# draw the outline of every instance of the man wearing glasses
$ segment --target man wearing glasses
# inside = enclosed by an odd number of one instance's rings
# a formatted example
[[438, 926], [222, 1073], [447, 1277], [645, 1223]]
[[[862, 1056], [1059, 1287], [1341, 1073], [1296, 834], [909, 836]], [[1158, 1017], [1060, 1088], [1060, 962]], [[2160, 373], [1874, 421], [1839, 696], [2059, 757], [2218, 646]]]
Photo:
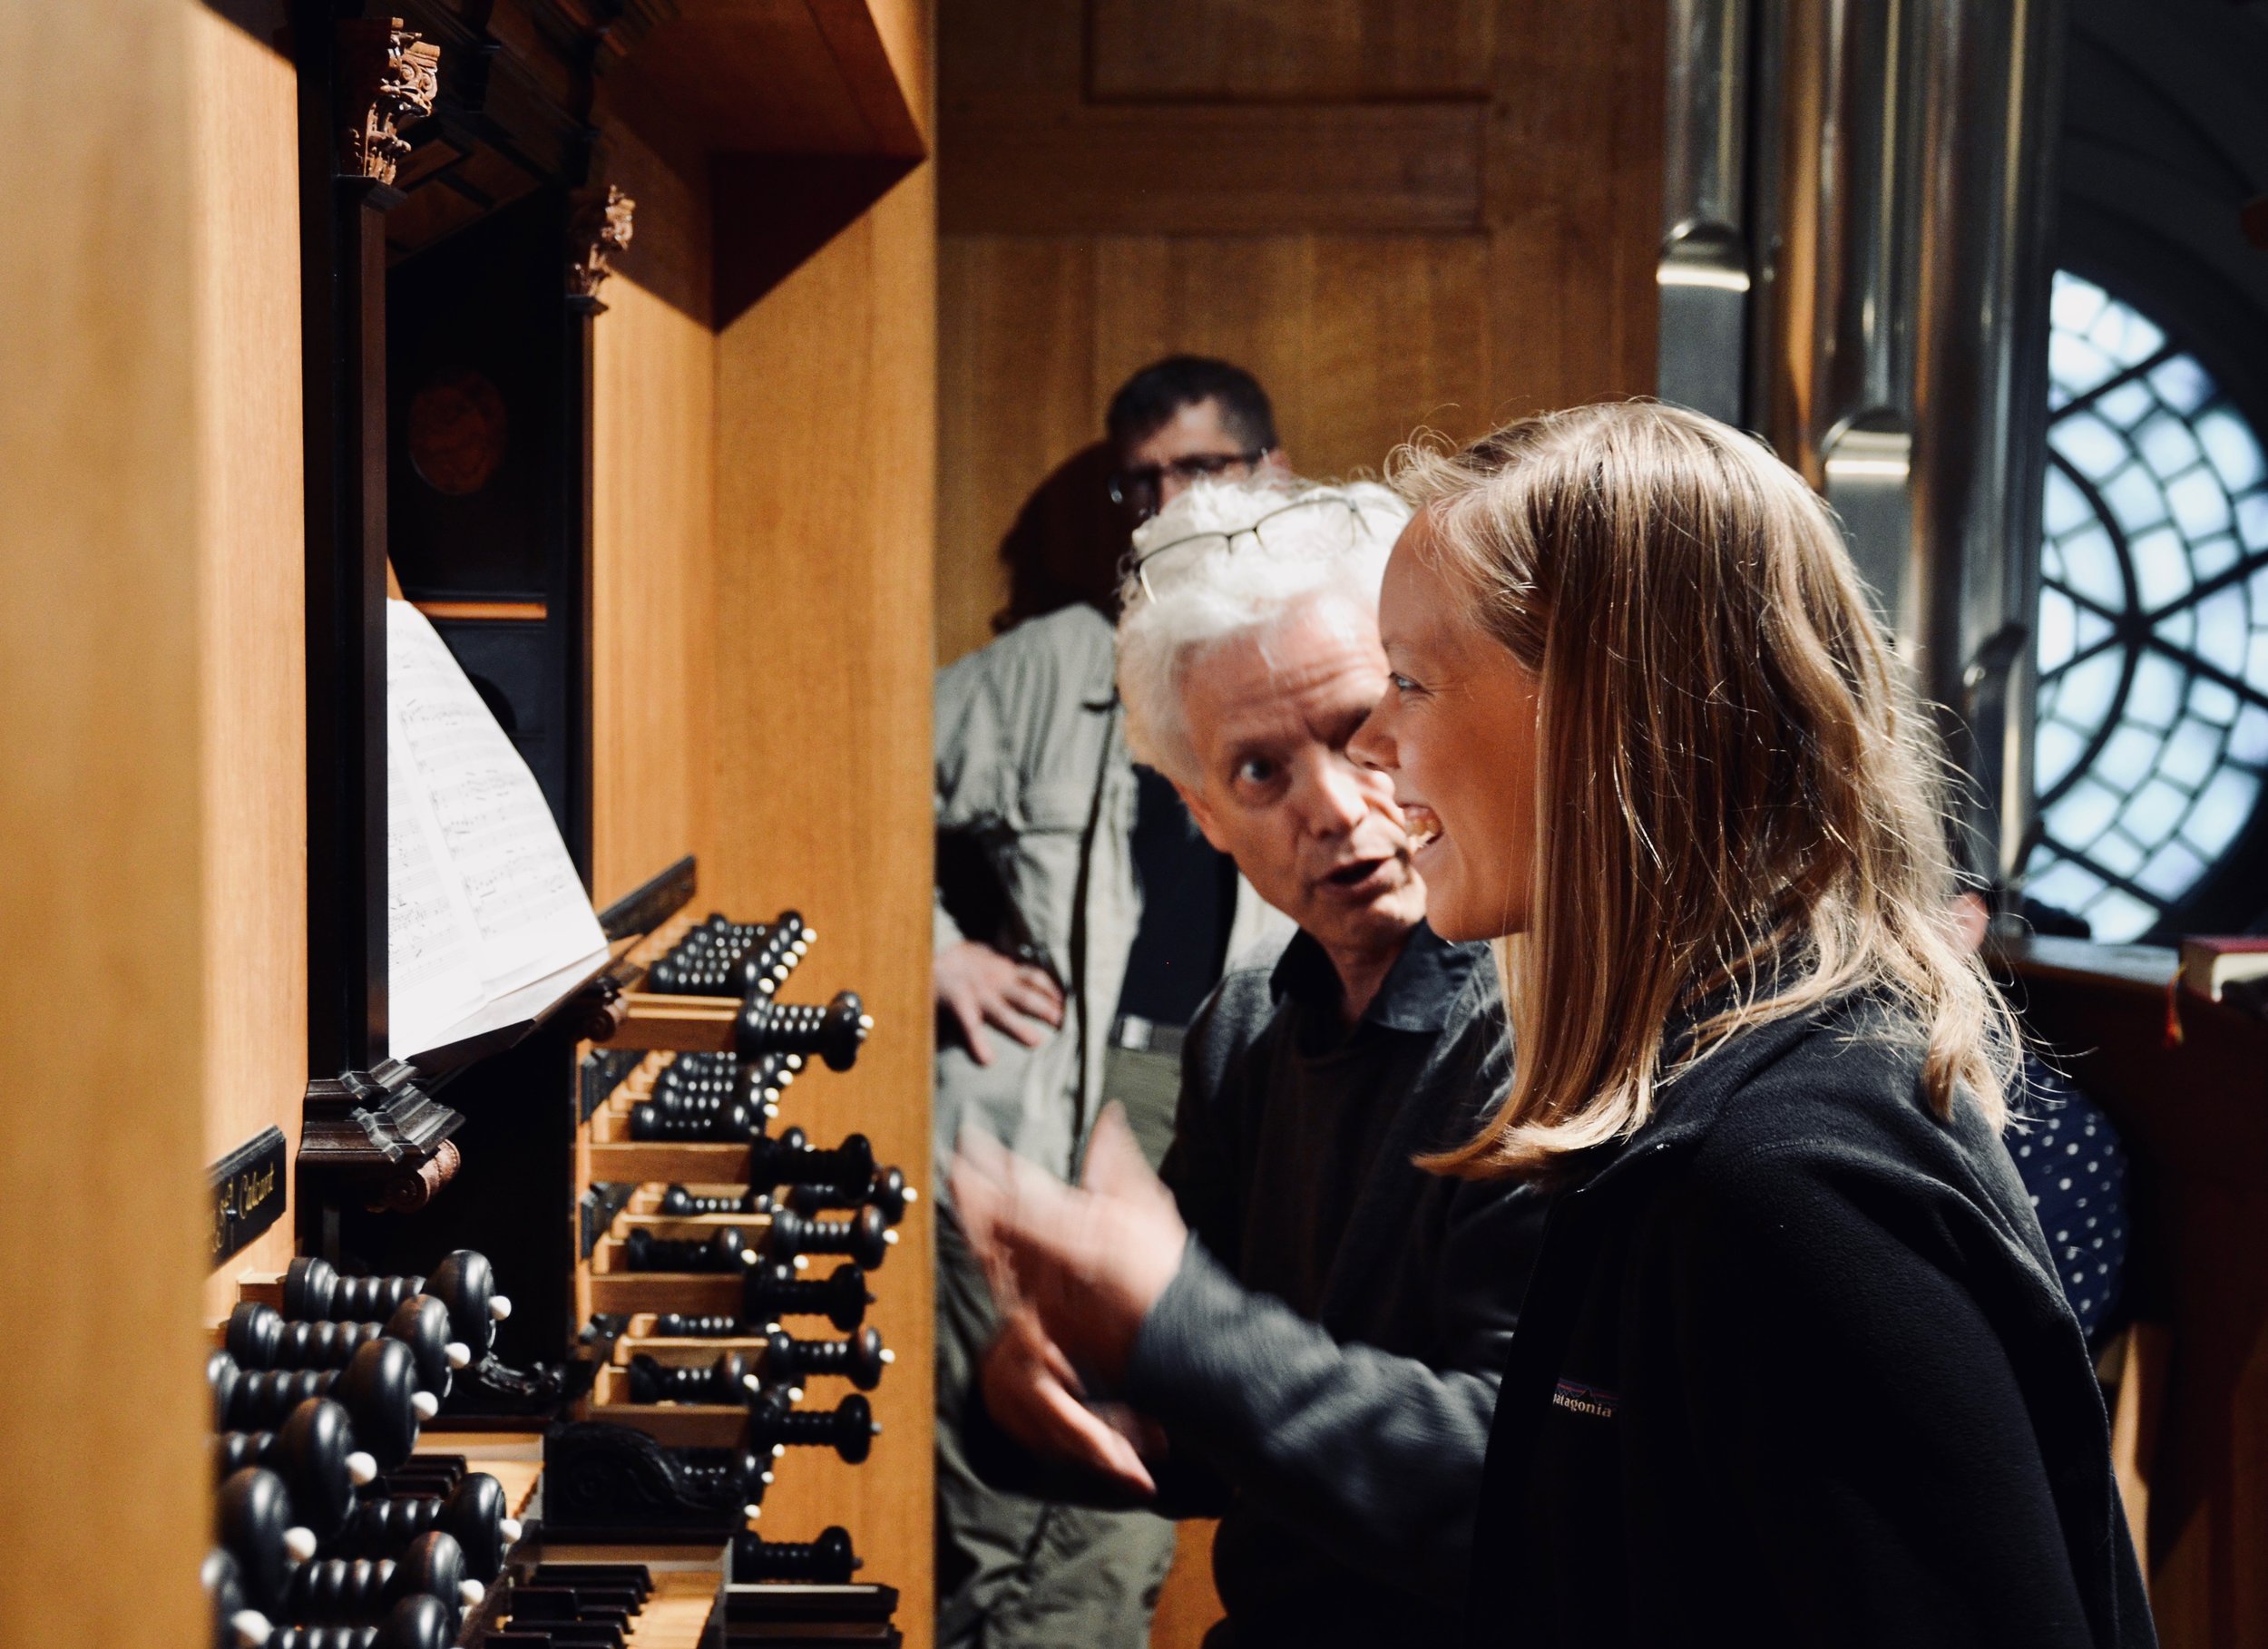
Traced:
[[[1153, 1164], [1171, 1137], [1183, 1033], [1230, 957], [1289, 930], [1196, 830], [1169, 782], [1129, 760], [1116, 693], [1111, 617], [1081, 603], [1026, 620], [938, 676], [935, 718], [937, 867], [934, 974], [939, 1028], [934, 1117], [939, 1183], [964, 1124], [1070, 1175], [1107, 1099], [1123, 1104]], [[1002, 1493], [982, 1483], [967, 1461], [961, 1429], [979, 1358], [999, 1326], [990, 1296], [947, 1202], [939, 1226], [938, 1324], [938, 1644], [1001, 1649], [1078, 1643], [1084, 1649], [1140, 1649], [1174, 1546], [1173, 1526], [1149, 1513], [1100, 1510]], [[1183, 355], [1149, 366], [1120, 387], [1105, 415], [1120, 532], [1129, 532], [1200, 482], [1286, 475], [1268, 397], [1249, 373], [1225, 362]], [[1083, 588], [1105, 590], [1126, 543], [1118, 538]]]

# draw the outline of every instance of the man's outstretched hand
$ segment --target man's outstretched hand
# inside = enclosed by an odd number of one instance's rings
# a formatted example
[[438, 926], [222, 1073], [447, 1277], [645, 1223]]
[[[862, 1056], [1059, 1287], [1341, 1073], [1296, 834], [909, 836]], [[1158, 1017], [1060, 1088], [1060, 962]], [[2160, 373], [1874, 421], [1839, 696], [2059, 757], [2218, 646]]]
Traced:
[[1119, 1106], [1106, 1107], [1090, 1144], [1081, 1186], [1070, 1186], [979, 1134], [963, 1134], [951, 1176], [957, 1212], [1004, 1313], [1028, 1308], [1044, 1339], [1059, 1348], [1070, 1369], [1086, 1369], [1110, 1384], [1121, 1379], [1142, 1322], [1178, 1271], [1189, 1235], [1170, 1193], [1145, 1162]]
[[1068, 1359], [1041, 1329], [1036, 1314], [1027, 1306], [1008, 1312], [1001, 1332], [980, 1362], [979, 1380], [988, 1414], [1002, 1430], [1036, 1454], [1088, 1469], [1148, 1500], [1157, 1490], [1136, 1440], [1143, 1422], [1120, 1405], [1090, 1406]]
[[1020, 962], [982, 943], [963, 939], [936, 952], [933, 961], [933, 985], [936, 1003], [953, 1017], [970, 1055], [978, 1065], [990, 1065], [994, 1055], [984, 1027], [992, 1025], [1026, 1047], [1038, 1047], [1063, 1020], [1064, 1002], [1060, 988], [1042, 968]]

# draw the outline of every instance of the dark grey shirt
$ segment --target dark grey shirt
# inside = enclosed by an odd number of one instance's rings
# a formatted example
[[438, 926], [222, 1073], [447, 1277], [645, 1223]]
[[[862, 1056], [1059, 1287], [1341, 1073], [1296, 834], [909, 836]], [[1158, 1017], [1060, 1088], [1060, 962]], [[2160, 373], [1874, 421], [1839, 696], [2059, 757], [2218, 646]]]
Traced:
[[1125, 1398], [1165, 1424], [1170, 1444], [1158, 1508], [1171, 1515], [1221, 1515], [1214, 1569], [1236, 1646], [1417, 1644], [1454, 1628], [1468, 1566], [1471, 1523], [1501, 1372], [1541, 1229], [1542, 1198], [1513, 1183], [1449, 1180], [1415, 1166], [1413, 1158], [1465, 1139], [1508, 1077], [1501, 1000], [1484, 949], [1448, 944], [1421, 925], [1359, 1023], [1340, 1023], [1338, 979], [1319, 944], [1300, 932], [1273, 966], [1231, 971], [1198, 1017], [1187, 1045], [1176, 1138], [1163, 1170], [1195, 1237], [1177, 1277], [1143, 1322], [1127, 1375]]

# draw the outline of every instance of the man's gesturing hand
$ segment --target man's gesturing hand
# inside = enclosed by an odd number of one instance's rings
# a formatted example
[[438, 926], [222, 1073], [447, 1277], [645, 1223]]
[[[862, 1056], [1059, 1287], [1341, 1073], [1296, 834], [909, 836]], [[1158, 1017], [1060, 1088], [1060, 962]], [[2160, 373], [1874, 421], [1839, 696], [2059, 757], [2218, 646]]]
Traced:
[[935, 953], [932, 966], [935, 1001], [953, 1016], [971, 1057], [980, 1065], [989, 1065], [994, 1056], [984, 1026], [992, 1025], [1028, 1048], [1040, 1046], [1050, 1029], [1063, 1023], [1063, 998], [1054, 981], [1041, 968], [1019, 962], [980, 942], [963, 940]]
[[[1134, 1442], [1113, 1421], [1114, 1417], [1086, 1405], [1078, 1377], [1061, 1350], [1048, 1339], [1031, 1308], [1021, 1307], [1007, 1312], [1000, 1333], [982, 1359], [978, 1374], [988, 1414], [1006, 1433], [1036, 1453], [1090, 1469], [1144, 1498], [1155, 1496], [1155, 1483]], [[1129, 1430], [1138, 1423], [1129, 1413], [1122, 1418]]]
[[1145, 1163], [1119, 1107], [1107, 1107], [1090, 1144], [1082, 1187], [1070, 1186], [978, 1134], [963, 1135], [952, 1174], [953, 1191], [963, 1227], [1000, 1294], [1005, 1283], [1015, 1295], [1000, 1301], [1003, 1312], [1017, 1303], [1031, 1309], [1042, 1333], [1076, 1366], [1114, 1383], [1122, 1375], [1141, 1322], [1178, 1272], [1188, 1237], [1171, 1195]]

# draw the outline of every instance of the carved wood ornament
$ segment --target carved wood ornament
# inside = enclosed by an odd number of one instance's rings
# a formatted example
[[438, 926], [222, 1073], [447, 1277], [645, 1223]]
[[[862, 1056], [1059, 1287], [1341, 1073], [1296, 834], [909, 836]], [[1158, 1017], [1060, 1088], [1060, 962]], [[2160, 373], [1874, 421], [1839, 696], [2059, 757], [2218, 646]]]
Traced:
[[366, 177], [389, 186], [411, 146], [399, 132], [431, 113], [437, 93], [438, 46], [405, 29], [400, 19], [346, 21], [338, 25], [338, 107], [341, 119], [339, 168], [342, 175]]
[[579, 200], [571, 225], [568, 290], [572, 296], [595, 298], [600, 286], [611, 273], [611, 258], [630, 244], [633, 232], [634, 200], [618, 185], [610, 184], [585, 193]]

